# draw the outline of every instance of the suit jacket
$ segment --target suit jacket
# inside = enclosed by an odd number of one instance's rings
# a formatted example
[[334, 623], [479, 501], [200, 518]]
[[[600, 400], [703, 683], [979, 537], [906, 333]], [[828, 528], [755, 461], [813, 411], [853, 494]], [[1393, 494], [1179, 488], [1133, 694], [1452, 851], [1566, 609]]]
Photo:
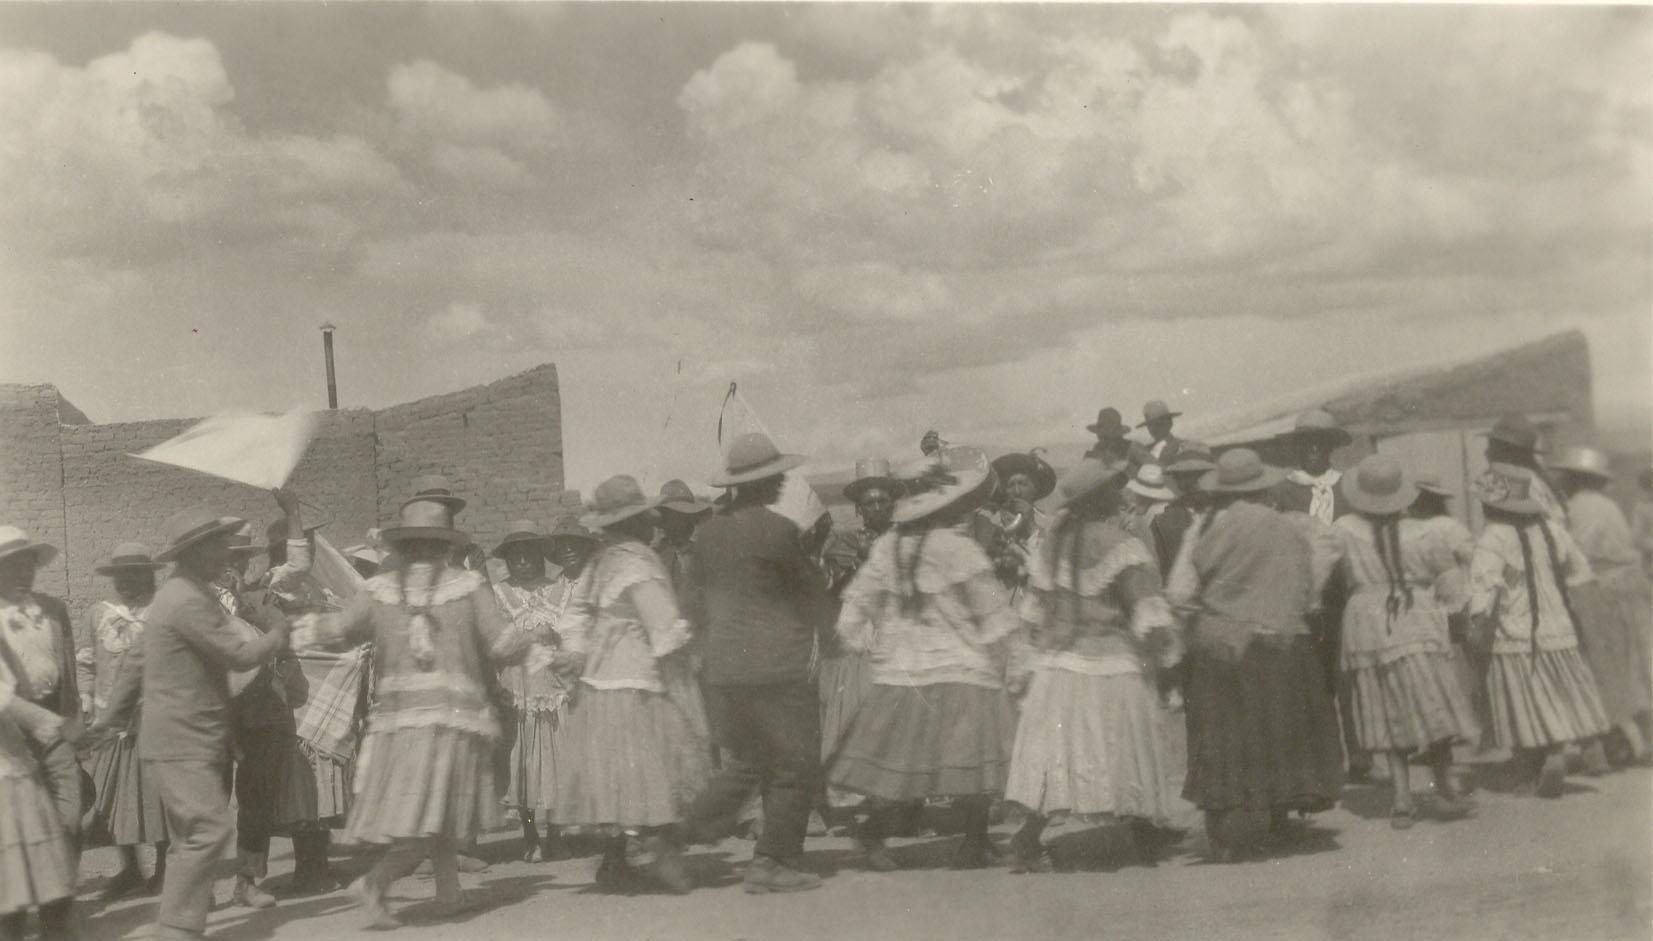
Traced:
[[159, 589], [148, 611], [142, 646], [142, 670], [125, 670], [111, 697], [109, 709], [97, 725], [126, 723], [142, 692], [144, 714], [138, 749], [140, 759], [154, 761], [197, 761], [213, 763], [227, 761], [232, 723], [228, 672], [249, 670], [269, 661], [281, 650], [279, 638], [267, 634], [247, 639], [229, 628], [229, 618], [210, 585], [176, 571]]

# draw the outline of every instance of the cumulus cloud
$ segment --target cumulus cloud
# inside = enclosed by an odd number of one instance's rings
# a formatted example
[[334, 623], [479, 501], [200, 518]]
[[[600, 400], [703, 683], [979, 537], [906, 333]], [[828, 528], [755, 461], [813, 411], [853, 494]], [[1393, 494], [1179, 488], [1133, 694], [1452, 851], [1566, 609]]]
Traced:
[[518, 82], [480, 89], [470, 79], [427, 59], [394, 66], [388, 77], [388, 102], [402, 129], [417, 140], [432, 139], [469, 144], [488, 144], [531, 151], [554, 144], [560, 121], [556, 110], [541, 91]]
[[490, 328], [489, 321], [480, 305], [470, 302], [456, 302], [429, 317], [426, 323], [427, 332], [438, 341], [451, 342], [474, 338]]

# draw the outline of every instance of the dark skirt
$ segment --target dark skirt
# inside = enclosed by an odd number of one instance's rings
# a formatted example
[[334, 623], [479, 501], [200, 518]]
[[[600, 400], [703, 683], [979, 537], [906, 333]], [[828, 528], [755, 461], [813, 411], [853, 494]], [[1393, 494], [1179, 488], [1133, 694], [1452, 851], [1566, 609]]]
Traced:
[[168, 840], [165, 817], [158, 790], [143, 769], [137, 753], [137, 735], [129, 733], [108, 741], [94, 753], [91, 772], [95, 793], [92, 820], [86, 833], [97, 836], [86, 845], [134, 846]]
[[1007, 780], [1017, 721], [1009, 695], [1002, 690], [959, 683], [941, 683], [915, 687], [872, 685], [844, 732], [829, 774], [829, 782], [836, 787], [877, 798], [899, 801], [927, 798], [1001, 794]]
[[1193, 645], [1189, 651], [1185, 703], [1187, 730], [1188, 769], [1183, 797], [1206, 811], [1326, 810], [1338, 801], [1344, 778], [1341, 730], [1326, 681], [1324, 664], [1310, 635], [1261, 635], [1253, 638], [1238, 659], [1219, 650]]

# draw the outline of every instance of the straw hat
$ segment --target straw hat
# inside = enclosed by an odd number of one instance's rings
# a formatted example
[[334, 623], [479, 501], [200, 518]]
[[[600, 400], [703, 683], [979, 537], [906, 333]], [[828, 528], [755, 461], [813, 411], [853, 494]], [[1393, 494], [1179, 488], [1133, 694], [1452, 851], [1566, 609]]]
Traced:
[[1338, 486], [1349, 503], [1357, 512], [1373, 515], [1392, 515], [1406, 510], [1416, 501], [1419, 489], [1404, 466], [1390, 455], [1372, 454], [1363, 459], [1351, 473], [1343, 475]]
[[803, 464], [807, 458], [800, 455], [780, 453], [768, 435], [754, 432], [740, 435], [732, 445], [726, 458], [725, 475], [710, 482], [714, 487], [726, 488], [778, 476]]
[[1506, 413], [1497, 420], [1493, 427], [1485, 436], [1489, 438], [1535, 454], [1543, 453], [1543, 449], [1538, 446], [1539, 432], [1535, 425], [1524, 415], [1517, 413]]
[[597, 535], [583, 525], [578, 518], [572, 515], [562, 515], [555, 520], [551, 531], [547, 537], [548, 541], [554, 543], [560, 540], [572, 539], [593, 542], [597, 541]]
[[865, 491], [876, 488], [884, 489], [892, 496], [898, 496], [901, 491], [901, 485], [892, 475], [890, 464], [887, 460], [877, 459], [865, 459], [856, 462], [855, 477], [843, 490], [845, 497], [853, 503], [859, 503]]
[[456, 496], [447, 477], [437, 474], [415, 476], [412, 485], [414, 493], [408, 502], [415, 500], [426, 500], [443, 503], [449, 506], [452, 514], [456, 516], [467, 507], [467, 500]]
[[1030, 452], [1016, 452], [1003, 455], [991, 462], [991, 466], [1001, 484], [1009, 479], [1012, 475], [1021, 474], [1028, 476], [1035, 486], [1034, 502], [1040, 500], [1052, 493], [1056, 486], [1057, 476], [1053, 468], [1039, 456]]
[[1128, 436], [1129, 429], [1125, 424], [1119, 411], [1111, 407], [1106, 407], [1099, 410], [1096, 421], [1085, 427], [1099, 438], [1111, 438], [1122, 439]]
[[382, 528], [380, 535], [382, 541], [393, 546], [399, 542], [415, 539], [430, 539], [444, 541], [458, 545], [468, 544], [469, 536], [454, 527], [451, 502], [441, 499], [411, 499], [401, 506], [397, 525]]
[[1217, 465], [1213, 460], [1209, 447], [1201, 442], [1185, 441], [1177, 451], [1176, 460], [1165, 468], [1166, 472], [1174, 474], [1181, 473], [1205, 472], [1215, 469]]
[[1336, 441], [1341, 446], [1349, 444], [1352, 440], [1351, 436], [1341, 427], [1330, 413], [1320, 409], [1312, 409], [1301, 414], [1296, 418], [1293, 429], [1282, 437], [1289, 439], [1304, 437], [1325, 437]]
[[113, 549], [108, 559], [94, 568], [95, 574], [110, 575], [127, 571], [153, 571], [164, 567], [164, 563], [155, 562], [147, 547], [142, 544], [134, 542], [127, 542], [118, 545]]
[[1154, 421], [1164, 419], [1172, 419], [1182, 416], [1182, 412], [1171, 410], [1167, 403], [1161, 400], [1151, 400], [1146, 403], [1143, 410], [1143, 421], [1135, 427], [1141, 428]]
[[1138, 495], [1154, 501], [1170, 502], [1176, 498], [1176, 494], [1167, 486], [1164, 469], [1158, 464], [1148, 463], [1140, 466], [1135, 477], [1127, 483], [1126, 489]]
[[983, 490], [994, 476], [984, 451], [972, 447], [946, 448], [930, 458], [926, 473], [909, 484], [907, 495], [898, 500], [893, 516], [895, 523], [910, 523], [935, 514], [952, 505]]
[[696, 496], [685, 482], [675, 479], [666, 483], [661, 487], [659, 509], [687, 515], [697, 515], [711, 511], [715, 508], [712, 503], [703, 500]]
[[617, 475], [604, 481], [594, 490], [589, 514], [580, 522], [592, 529], [602, 529], [638, 515], [655, 510], [660, 500], [652, 500], [645, 497], [636, 479], [628, 475]]
[[1603, 451], [1589, 446], [1575, 446], [1564, 451], [1558, 459], [1550, 464], [1553, 469], [1589, 476], [1604, 481], [1610, 481], [1614, 477], [1611, 467], [1611, 458]]
[[1543, 512], [1541, 505], [1531, 496], [1532, 473], [1527, 469], [1501, 462], [1492, 464], [1484, 474], [1476, 480], [1474, 488], [1477, 499], [1487, 507], [1509, 513], [1525, 515], [1537, 515]]
[[1237, 448], [1225, 452], [1220, 456], [1214, 469], [1206, 473], [1199, 481], [1200, 490], [1216, 493], [1243, 493], [1260, 491], [1274, 487], [1286, 478], [1286, 471], [1264, 463], [1255, 451], [1245, 448]]
[[1063, 474], [1056, 486], [1054, 493], [1045, 504], [1046, 511], [1054, 513], [1106, 486], [1115, 483], [1128, 473], [1128, 463], [1123, 461], [1108, 463], [1096, 458], [1084, 458]]
[[43, 566], [56, 557], [58, 550], [54, 546], [33, 541], [25, 532], [15, 526], [0, 526], [0, 559], [26, 552], [33, 554], [36, 566]]
[[204, 507], [195, 507], [173, 515], [165, 526], [169, 544], [154, 557], [157, 562], [168, 562], [175, 560], [180, 553], [209, 538], [241, 529], [247, 523], [243, 518], [215, 515]]
[[511, 522], [507, 527], [507, 533], [490, 554], [496, 558], [503, 558], [502, 553], [508, 546], [520, 544], [537, 544], [542, 555], [548, 547], [548, 538], [541, 529], [540, 525], [532, 520], [524, 519]]

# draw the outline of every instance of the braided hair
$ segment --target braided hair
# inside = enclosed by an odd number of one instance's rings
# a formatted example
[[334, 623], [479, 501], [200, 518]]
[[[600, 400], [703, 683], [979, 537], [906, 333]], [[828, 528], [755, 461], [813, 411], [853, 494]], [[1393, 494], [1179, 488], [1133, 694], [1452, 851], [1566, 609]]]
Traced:
[[1392, 629], [1394, 619], [1401, 613], [1412, 609], [1414, 602], [1413, 589], [1406, 579], [1403, 566], [1399, 535], [1399, 524], [1400, 518], [1398, 514], [1385, 514], [1366, 517], [1372, 526], [1377, 550], [1389, 587], [1386, 603], [1388, 627]]
[[1510, 524], [1516, 531], [1522, 554], [1525, 583], [1529, 600], [1530, 640], [1530, 651], [1535, 657], [1537, 653], [1536, 638], [1540, 621], [1536, 573], [1529, 530], [1536, 524], [1542, 535], [1549, 558], [1553, 577], [1571, 625], [1576, 633], [1579, 622], [1572, 604], [1565, 574], [1557, 548], [1555, 537], [1546, 518], [1541, 513], [1537, 517], [1497, 510], [1489, 507], [1486, 511], [1487, 520]]

